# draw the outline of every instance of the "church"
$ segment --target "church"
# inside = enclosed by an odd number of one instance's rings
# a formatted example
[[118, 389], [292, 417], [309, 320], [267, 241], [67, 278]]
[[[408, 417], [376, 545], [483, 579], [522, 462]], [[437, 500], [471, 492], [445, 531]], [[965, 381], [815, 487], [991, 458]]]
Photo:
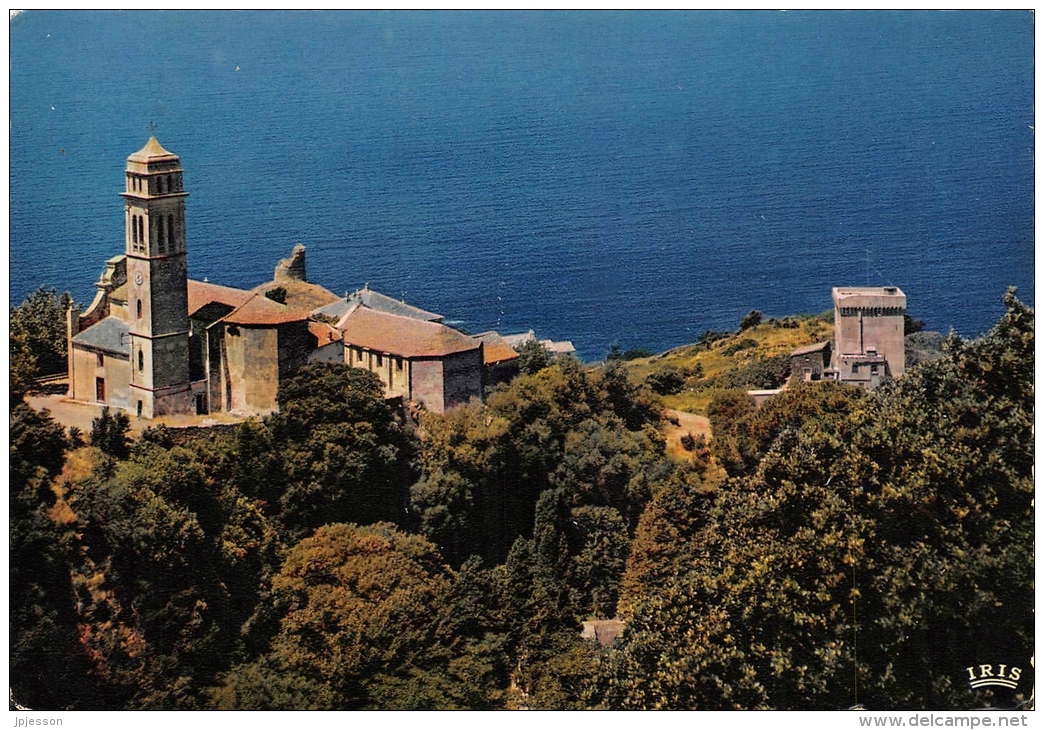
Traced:
[[183, 171], [180, 159], [151, 137], [143, 148], [128, 157], [125, 179], [125, 252], [108, 260], [92, 302], [82, 313], [71, 308], [68, 317], [69, 399], [123, 409], [140, 418], [221, 412], [247, 416], [275, 412], [279, 384], [309, 362], [324, 360], [365, 368], [379, 376], [388, 396], [438, 412], [482, 398], [485, 387], [517, 370], [518, 354], [492, 332], [474, 338], [442, 324], [442, 317], [365, 288], [343, 298], [307, 280], [304, 246], [296, 246], [290, 258], [278, 263], [273, 280], [248, 291], [188, 278]]

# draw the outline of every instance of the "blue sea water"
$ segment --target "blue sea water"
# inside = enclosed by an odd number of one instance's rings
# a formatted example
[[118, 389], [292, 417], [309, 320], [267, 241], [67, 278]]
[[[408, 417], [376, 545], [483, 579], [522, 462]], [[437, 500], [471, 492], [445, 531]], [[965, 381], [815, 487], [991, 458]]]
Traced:
[[749, 309], [780, 315], [829, 310], [831, 286], [895, 284], [907, 292], [909, 311], [934, 329], [974, 336], [988, 329], [1002, 312], [1001, 295], [1009, 285], [1033, 304], [1033, 17], [1031, 12], [104, 12], [32, 11], [10, 20], [10, 298], [12, 305], [43, 284], [88, 302], [106, 259], [123, 252], [122, 172], [127, 155], [144, 145], [153, 122], [160, 142], [182, 157], [188, 200], [190, 276], [242, 288], [265, 282], [296, 242], [307, 245], [309, 278], [339, 293], [365, 285], [442, 314], [470, 331], [535, 329], [543, 337], [573, 340], [584, 360], [600, 359], [613, 343], [661, 350], [694, 341], [707, 329], [733, 329]]

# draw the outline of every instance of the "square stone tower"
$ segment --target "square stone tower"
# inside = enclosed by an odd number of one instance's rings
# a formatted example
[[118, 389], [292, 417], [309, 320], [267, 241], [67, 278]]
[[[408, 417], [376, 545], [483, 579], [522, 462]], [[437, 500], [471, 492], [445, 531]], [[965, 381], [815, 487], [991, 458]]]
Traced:
[[905, 371], [905, 326], [906, 296], [897, 286], [880, 287], [836, 287], [832, 291], [835, 319], [834, 345], [831, 366], [836, 378], [841, 381], [872, 389], [885, 377], [898, 377]]
[[142, 149], [128, 157], [124, 192], [126, 224], [126, 262], [128, 291], [130, 363], [129, 404], [138, 417], [152, 418], [158, 415], [193, 412], [189, 366], [189, 330], [187, 288], [187, 259], [185, 217], [185, 198], [179, 157], [163, 148], [152, 136]]

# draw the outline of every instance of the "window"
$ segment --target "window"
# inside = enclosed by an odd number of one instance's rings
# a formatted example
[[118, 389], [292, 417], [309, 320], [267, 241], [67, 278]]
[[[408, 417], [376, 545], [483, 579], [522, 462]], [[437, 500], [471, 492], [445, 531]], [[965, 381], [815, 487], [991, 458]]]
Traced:
[[143, 407], [143, 403], [141, 400], [137, 400], [137, 417], [140, 418], [142, 417]]
[[378, 368], [383, 366], [383, 357], [380, 353], [377, 356], [377, 366]]
[[144, 217], [139, 215], [138, 220], [138, 241], [143, 247], [145, 243], [144, 230]]
[[876, 364], [871, 364], [870, 369], [870, 373], [873, 374], [878, 374], [878, 365]]
[[174, 234], [174, 216], [167, 216], [167, 226], [168, 228], [167, 235], [168, 247], [169, 245], [173, 251], [175, 239]]
[[97, 367], [99, 368], [103, 368], [104, 366], [104, 356], [101, 352], [96, 354], [97, 360]]
[[143, 352], [140, 348], [138, 351], [138, 368], [139, 372], [143, 372], [144, 368], [144, 357]]
[[857, 363], [852, 364], [852, 372], [853, 374], [858, 373], [858, 369], [859, 367]]
[[403, 370], [403, 361], [401, 357], [397, 357], [396, 360], [396, 370], [400, 372]]
[[143, 307], [142, 300], [138, 299], [136, 303], [136, 309], [137, 319], [141, 319], [143, 315]]

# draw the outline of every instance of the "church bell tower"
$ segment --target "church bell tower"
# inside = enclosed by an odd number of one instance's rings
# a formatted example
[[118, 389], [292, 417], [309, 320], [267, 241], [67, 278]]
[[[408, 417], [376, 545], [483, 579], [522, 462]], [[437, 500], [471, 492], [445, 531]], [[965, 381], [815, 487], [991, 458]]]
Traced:
[[125, 210], [127, 289], [131, 367], [129, 408], [140, 417], [151, 418], [162, 415], [194, 412], [189, 371], [189, 335], [185, 217], [185, 193], [183, 189], [183, 173], [179, 157], [163, 148], [153, 135], [143, 148], [128, 157], [126, 171]]

